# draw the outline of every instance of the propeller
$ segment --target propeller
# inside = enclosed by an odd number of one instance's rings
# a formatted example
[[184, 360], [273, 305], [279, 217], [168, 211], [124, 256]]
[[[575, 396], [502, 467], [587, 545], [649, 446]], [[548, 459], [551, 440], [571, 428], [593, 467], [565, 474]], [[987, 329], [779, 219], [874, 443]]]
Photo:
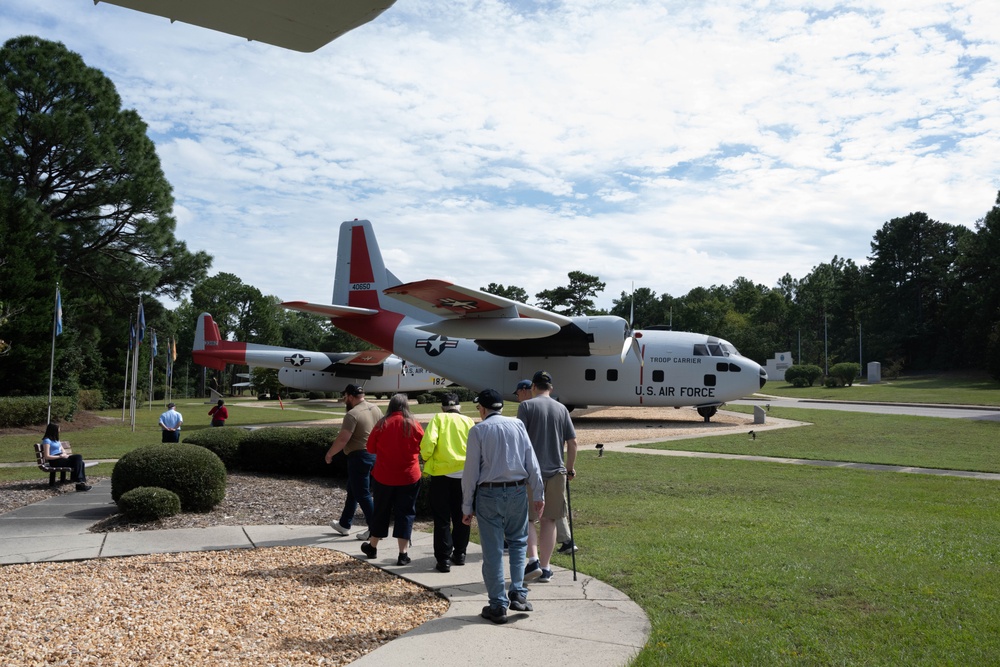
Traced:
[[624, 363], [630, 349], [633, 351], [641, 366], [643, 366], [644, 362], [641, 355], [641, 351], [637, 339], [641, 334], [635, 334], [634, 327], [634, 282], [632, 285], [632, 296], [630, 308], [630, 316], [621, 353], [621, 363]]

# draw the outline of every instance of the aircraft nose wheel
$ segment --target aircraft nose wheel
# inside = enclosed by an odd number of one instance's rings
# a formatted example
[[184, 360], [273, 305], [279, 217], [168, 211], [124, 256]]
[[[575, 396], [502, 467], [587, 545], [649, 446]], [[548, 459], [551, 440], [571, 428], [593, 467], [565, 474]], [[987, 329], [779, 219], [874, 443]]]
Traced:
[[709, 422], [711, 417], [717, 413], [717, 408], [714, 406], [709, 406], [707, 407], [701, 407], [697, 408], [698, 414], [703, 417], [705, 422]]

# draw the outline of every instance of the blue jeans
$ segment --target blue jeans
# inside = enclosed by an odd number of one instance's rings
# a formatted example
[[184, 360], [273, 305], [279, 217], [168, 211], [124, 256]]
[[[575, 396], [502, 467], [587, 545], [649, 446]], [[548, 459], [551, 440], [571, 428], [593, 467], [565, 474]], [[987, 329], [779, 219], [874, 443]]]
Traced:
[[373, 499], [371, 489], [371, 472], [377, 456], [366, 451], [351, 452], [347, 457], [348, 467], [347, 494], [343, 511], [339, 520], [340, 524], [346, 528], [350, 528], [356, 511], [359, 505], [369, 527], [371, 526], [374, 510]]
[[504, 585], [503, 549], [505, 539], [508, 544], [509, 563], [511, 579], [509, 591], [527, 596], [527, 589], [523, 583], [526, 554], [528, 522], [528, 501], [526, 485], [492, 488], [481, 486], [477, 489], [475, 503], [483, 557], [482, 573], [489, 598], [490, 606], [507, 608], [509, 604]]

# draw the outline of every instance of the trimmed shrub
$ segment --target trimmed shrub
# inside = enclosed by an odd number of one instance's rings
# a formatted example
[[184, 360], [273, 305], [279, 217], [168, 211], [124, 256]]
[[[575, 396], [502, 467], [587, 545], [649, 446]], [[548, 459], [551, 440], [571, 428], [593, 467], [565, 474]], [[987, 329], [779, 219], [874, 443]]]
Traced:
[[823, 376], [823, 371], [819, 366], [813, 365], [791, 365], [785, 372], [785, 381], [795, 387], [806, 387], [813, 386], [816, 380]]
[[326, 398], [326, 393], [318, 391], [310, 391], [306, 394], [309, 400], [320, 400]]
[[854, 381], [860, 374], [861, 367], [859, 363], [853, 362], [843, 362], [834, 365], [830, 369], [830, 375], [838, 380], [841, 386], [852, 386]]
[[232, 470], [240, 467], [239, 458], [239, 444], [252, 433], [245, 428], [223, 426], [219, 427], [202, 429], [194, 432], [184, 438], [183, 443], [195, 445], [206, 448], [216, 454], [224, 464], [227, 470]]
[[[48, 413], [48, 396], [32, 396], [30, 397], [0, 397], [0, 428], [14, 428], [45, 424]], [[76, 409], [77, 401], [75, 397], [58, 396], [52, 399], [52, 422], [71, 421]]]
[[97, 389], [81, 390], [78, 393], [77, 409], [82, 410], [92, 411], [104, 409], [105, 404], [102, 390]]
[[224, 498], [226, 486], [226, 469], [219, 457], [205, 448], [185, 443], [148, 445], [137, 448], [123, 455], [114, 467], [112, 474], [112, 499], [117, 503], [125, 493], [139, 487], [160, 487], [173, 492], [179, 497], [183, 511], [209, 511]]
[[239, 443], [237, 458], [239, 467], [250, 471], [312, 476], [346, 476], [346, 457], [339, 453], [330, 466], [325, 463], [325, 454], [339, 432], [338, 427], [315, 427], [303, 428], [271, 427], [253, 431]]
[[173, 516], [181, 512], [181, 500], [174, 492], [158, 487], [137, 487], [123, 494], [117, 503], [120, 510], [130, 522], [143, 523]]

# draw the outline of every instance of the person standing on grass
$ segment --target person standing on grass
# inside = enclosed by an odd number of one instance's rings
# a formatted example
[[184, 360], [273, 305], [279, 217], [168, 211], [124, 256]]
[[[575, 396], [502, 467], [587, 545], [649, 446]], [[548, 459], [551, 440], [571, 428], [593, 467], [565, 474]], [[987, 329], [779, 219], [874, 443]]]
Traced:
[[[347, 457], [348, 467], [347, 493], [343, 510], [339, 520], [331, 522], [331, 527], [342, 535], [348, 535], [355, 514], [359, 506], [370, 529], [374, 509], [370, 481], [371, 471], [375, 463], [375, 455], [369, 453], [366, 449], [367, 440], [372, 429], [382, 416], [381, 410], [376, 406], [366, 401], [363, 387], [349, 383], [345, 388], [343, 398], [347, 411], [338, 434], [325, 456], [326, 463], [330, 464], [337, 453], [344, 451]], [[369, 529], [357, 534], [358, 539], [366, 541], [369, 537]]]
[[[544, 515], [532, 515], [531, 521], [540, 523], [537, 536], [533, 525], [529, 530], [528, 541], [528, 561], [525, 571], [525, 580], [551, 581], [553, 573], [549, 566], [557, 535], [556, 522], [567, 517], [566, 484], [575, 477], [574, 465], [577, 452], [576, 432], [567, 408], [550, 396], [553, 387], [551, 375], [545, 371], [537, 371], [532, 378], [532, 388], [533, 398], [521, 403], [518, 408], [517, 417], [524, 423], [540, 465], [545, 487], [546, 506]], [[565, 465], [563, 459], [563, 443], [567, 446]]]
[[43, 459], [51, 465], [58, 467], [71, 467], [71, 480], [76, 483], [76, 491], [88, 491], [93, 487], [87, 484], [86, 475], [86, 466], [82, 455], [67, 453], [69, 443], [60, 441], [60, 430], [58, 424], [48, 423], [41, 443], [43, 447]]
[[433, 417], [425, 430], [420, 446], [420, 455], [424, 462], [424, 471], [429, 477], [429, 499], [434, 522], [434, 533], [433, 544], [437, 571], [450, 572], [451, 564], [464, 565], [470, 536], [470, 527], [463, 522], [462, 501], [462, 476], [466, 455], [468, 434], [475, 422], [470, 418], [461, 414], [458, 397], [455, 393], [447, 393], [442, 396], [441, 405], [442, 411]]
[[181, 414], [176, 409], [175, 403], [171, 402], [167, 404], [167, 411], [161, 414], [159, 421], [162, 433], [161, 436], [161, 442], [166, 443], [176, 443], [180, 441], [180, 434], [183, 418]]
[[225, 425], [225, 421], [229, 418], [228, 410], [224, 404], [224, 400], [219, 399], [217, 405], [210, 409], [208, 414], [212, 417], [211, 424], [212, 427], [221, 427]]
[[393, 522], [393, 536], [397, 539], [399, 550], [397, 566], [409, 564], [411, 560], [407, 553], [416, 512], [416, 502], [421, 480], [421, 471], [419, 462], [420, 444], [425, 431], [410, 412], [407, 394], [397, 393], [390, 398], [386, 414], [371, 431], [366, 446], [368, 452], [376, 457], [372, 473], [374, 492], [374, 510], [370, 530], [369, 540], [361, 544], [361, 549], [368, 558], [376, 558], [378, 541], [387, 537], [391, 517]]
[[[529, 485], [532, 490], [533, 510], [540, 514], [544, 508], [543, 486], [538, 463], [523, 423], [516, 419], [502, 416], [503, 399], [500, 393], [492, 389], [484, 389], [475, 399], [481, 420], [469, 432], [467, 455], [462, 478], [464, 523], [471, 526], [474, 508], [478, 524], [483, 557], [482, 573], [490, 601], [481, 612], [482, 617], [499, 625], [507, 621], [507, 608], [524, 612], [532, 611], [523, 578], [528, 531]], [[505, 540], [507, 542], [511, 583], [505, 595], [503, 556]]]
[[[566, 515], [556, 520], [556, 541], [561, 543], [557, 553], [564, 554], [570, 554], [579, 550], [576, 546], [570, 529], [568, 511]], [[531, 380], [524, 379], [518, 382], [514, 392], [513, 392], [519, 403], [522, 403], [534, 397], [532, 389], [533, 385]], [[568, 500], [564, 500], [568, 504]]]

